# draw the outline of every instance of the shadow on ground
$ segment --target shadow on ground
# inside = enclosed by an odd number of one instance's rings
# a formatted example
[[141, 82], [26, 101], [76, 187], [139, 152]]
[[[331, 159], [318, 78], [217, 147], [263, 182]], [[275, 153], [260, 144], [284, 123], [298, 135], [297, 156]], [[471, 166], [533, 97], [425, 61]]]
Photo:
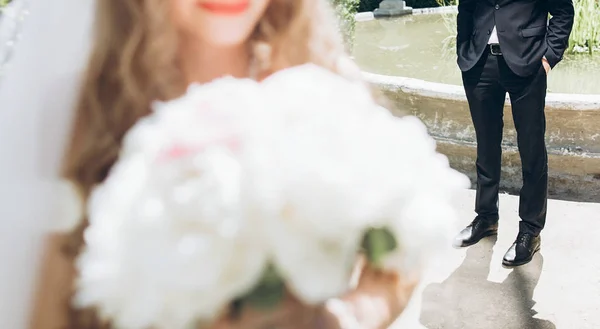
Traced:
[[491, 282], [487, 280], [490, 270], [490, 265], [496, 236], [482, 241], [468, 249], [466, 257], [461, 265], [441, 284], [435, 283], [426, 287], [423, 293], [423, 301], [420, 319], [421, 324], [429, 329], [556, 329], [555, 325], [549, 321], [535, 318], [533, 294], [540, 277], [543, 266], [543, 257], [538, 253], [530, 264], [514, 269], [502, 283]]

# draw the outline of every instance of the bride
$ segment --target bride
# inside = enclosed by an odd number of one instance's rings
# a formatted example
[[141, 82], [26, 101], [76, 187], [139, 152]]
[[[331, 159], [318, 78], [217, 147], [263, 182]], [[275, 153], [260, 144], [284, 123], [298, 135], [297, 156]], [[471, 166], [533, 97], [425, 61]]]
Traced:
[[[18, 47], [0, 87], [1, 154], [15, 156], [0, 165], [2, 208], [8, 210], [0, 227], [2, 246], [0, 253], [9, 263], [1, 278], [0, 322], [18, 318], [18, 322], [2, 325], [1, 328], [24, 328], [31, 284], [37, 269], [35, 251], [41, 249], [40, 238], [46, 232], [44, 222], [50, 212], [53, 180], [60, 175], [75, 185], [84, 201], [94, 186], [102, 182], [117, 158], [124, 134], [141, 118], [149, 114], [151, 103], [156, 100], [170, 100], [183, 94], [190, 83], [205, 83], [226, 75], [261, 80], [283, 69], [307, 63], [313, 63], [360, 84], [360, 72], [346, 56], [332, 16], [324, 0], [100, 0], [34, 1]], [[326, 328], [345, 327], [349, 319], [361, 328], [386, 328], [406, 306], [416, 280], [362, 270], [357, 288], [335, 302], [344, 304], [341, 310], [332, 303], [320, 310], [305, 309], [292, 300], [273, 313], [261, 314], [244, 313], [236, 320], [225, 318], [214, 326], [221, 328], [260, 328], [276, 319], [280, 328], [293, 328], [298, 317], [313, 315], [321, 320]], [[77, 223], [64, 222], [46, 238], [31, 324], [34, 329], [80, 328], [85, 329], [111, 328], [99, 319], [93, 310], [80, 310], [70, 307], [73, 279], [77, 276], [72, 263], [84, 244], [82, 237], [86, 222], [82, 217]]]

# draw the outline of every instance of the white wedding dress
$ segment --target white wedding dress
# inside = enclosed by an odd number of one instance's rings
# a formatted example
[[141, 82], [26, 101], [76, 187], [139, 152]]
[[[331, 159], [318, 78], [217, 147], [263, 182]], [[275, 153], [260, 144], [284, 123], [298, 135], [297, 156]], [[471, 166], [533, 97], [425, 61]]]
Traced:
[[14, 10], [26, 9], [28, 13], [17, 25], [10, 21], [12, 15], [3, 15], [0, 19], [0, 35], [9, 35], [0, 46], [4, 54], [11, 46], [9, 59], [0, 72], [0, 261], [0, 328], [26, 329], [31, 308], [37, 271], [42, 249], [43, 238], [55, 220], [52, 207], [55, 188], [59, 179], [59, 167], [66, 138], [70, 129], [74, 103], [79, 87], [80, 76], [89, 55], [94, 6], [94, 0], [14, 0]]

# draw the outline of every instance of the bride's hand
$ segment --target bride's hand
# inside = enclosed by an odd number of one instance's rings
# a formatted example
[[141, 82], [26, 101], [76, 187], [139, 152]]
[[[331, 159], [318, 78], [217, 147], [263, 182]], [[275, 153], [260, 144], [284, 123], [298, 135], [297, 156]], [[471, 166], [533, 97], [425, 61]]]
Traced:
[[285, 329], [319, 329], [325, 327], [315, 327], [315, 321], [318, 320], [321, 308], [304, 305], [292, 296], [288, 294], [276, 308], [268, 310], [260, 310], [250, 307], [244, 307], [236, 317], [226, 316], [222, 318], [209, 329], [266, 329], [270, 328]]
[[384, 272], [366, 267], [361, 272], [357, 287], [338, 299], [332, 299], [322, 306], [317, 308], [304, 305], [289, 295], [277, 309], [264, 312], [245, 307], [237, 319], [223, 318], [210, 329], [263, 329], [267, 328], [290, 329], [380, 329], [389, 327], [406, 307], [414, 289], [418, 283], [418, 279], [396, 273]]
[[418, 278], [391, 272], [385, 272], [367, 267], [363, 271], [357, 287], [342, 298], [329, 300], [325, 306], [325, 311], [329, 314], [329, 318], [337, 321], [337, 325], [329, 325], [326, 329], [335, 328], [347, 329], [351, 328], [370, 329], [388, 328], [405, 309], [418, 282]]

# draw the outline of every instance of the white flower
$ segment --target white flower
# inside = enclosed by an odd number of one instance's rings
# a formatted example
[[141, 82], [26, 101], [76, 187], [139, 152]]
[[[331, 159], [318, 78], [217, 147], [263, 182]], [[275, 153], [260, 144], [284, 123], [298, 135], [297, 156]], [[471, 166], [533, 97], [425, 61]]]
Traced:
[[403, 201], [390, 208], [390, 212], [382, 224], [390, 228], [395, 235], [400, 245], [398, 252], [402, 257], [402, 263], [388, 263], [392, 268], [411, 270], [423, 265], [432, 253], [445, 246], [449, 246], [456, 219], [456, 210], [452, 202], [454, 193], [471, 186], [467, 177], [450, 168], [446, 157], [435, 152], [435, 144], [432, 138], [427, 135], [425, 126], [417, 119], [413, 117], [406, 117], [397, 120], [394, 139], [406, 141], [402, 146], [399, 142], [395, 147], [402, 147], [403, 152], [389, 162], [398, 169], [411, 173], [412, 179], [408, 180], [389, 180], [394, 185], [404, 185], [409, 193], [404, 196]]
[[[272, 102], [274, 110], [282, 118], [274, 145], [275, 161], [273, 172], [279, 174], [280, 187], [279, 202], [282, 206], [281, 215], [268, 225], [271, 235], [275, 264], [284, 277], [289, 288], [304, 302], [316, 304], [332, 297], [341, 295], [347, 288], [363, 233], [370, 225], [378, 209], [376, 200], [364, 196], [369, 179], [361, 172], [366, 162], [354, 152], [355, 143], [360, 143], [360, 131], [363, 119], [369, 115], [372, 102], [369, 94], [363, 88], [315, 66], [308, 65], [280, 72], [265, 81], [264, 86]], [[353, 95], [347, 98], [340, 96], [346, 93]]]
[[287, 207], [281, 222], [270, 225], [276, 245], [275, 259], [295, 293], [308, 302], [319, 302], [341, 293], [362, 233], [369, 227], [387, 226], [397, 237], [405, 264], [417, 265], [427, 253], [448, 240], [443, 240], [453, 225], [454, 213], [451, 203], [451, 193], [467, 187], [467, 179], [450, 168], [445, 157], [435, 152], [435, 142], [427, 133], [425, 126], [415, 117], [396, 118], [388, 111], [374, 104], [371, 96], [362, 85], [349, 81], [316, 66], [306, 65], [281, 72], [265, 81], [267, 90], [283, 115], [282, 133], [276, 148], [279, 169], [282, 173], [282, 201]]
[[419, 120], [413, 117], [397, 118], [376, 104], [362, 84], [347, 80], [314, 65], [305, 65], [279, 72], [260, 84], [249, 80], [223, 79], [201, 86], [192, 86], [183, 97], [168, 103], [157, 103], [154, 113], [136, 124], [126, 135], [120, 158], [104, 183], [94, 190], [88, 205], [90, 225], [85, 235], [87, 245], [77, 264], [80, 274], [76, 304], [80, 306], [94, 306], [120, 328], [139, 329], [149, 327], [177, 329], [190, 327], [196, 320], [211, 321], [234, 299], [247, 293], [255, 286], [267, 264], [271, 261], [294, 294], [306, 303], [314, 304], [342, 295], [347, 288], [364, 232], [373, 227], [389, 227], [400, 243], [398, 253], [403, 263], [393, 263], [393, 267], [416, 266], [452, 224], [451, 194], [465, 184], [465, 178], [450, 169], [446, 158], [435, 152], [435, 143]]
[[[162, 105], [155, 114], [141, 121], [127, 136], [122, 155], [103, 184], [96, 188], [90, 199], [88, 210], [90, 225], [85, 234], [86, 248], [77, 263], [80, 275], [75, 303], [79, 306], [96, 306], [102, 315], [113, 320], [118, 328], [186, 328], [198, 320], [211, 321], [234, 298], [245, 293], [255, 285], [266, 265], [268, 255], [267, 242], [261, 231], [261, 218], [253, 209], [254, 198], [260, 197], [261, 190], [251, 186], [253, 166], [260, 163], [262, 130], [248, 119], [254, 107], [262, 103], [255, 84], [238, 80], [223, 80], [210, 85], [207, 91], [201, 87], [191, 88], [185, 97]], [[235, 90], [235, 98], [228, 97]]]

